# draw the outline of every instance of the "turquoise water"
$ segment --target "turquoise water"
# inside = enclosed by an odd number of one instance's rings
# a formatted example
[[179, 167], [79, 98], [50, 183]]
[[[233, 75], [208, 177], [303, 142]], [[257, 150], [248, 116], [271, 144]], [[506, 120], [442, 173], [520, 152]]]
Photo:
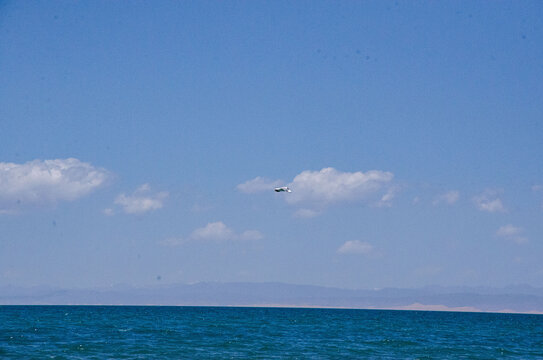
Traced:
[[319, 359], [359, 358], [390, 359], [543, 359], [543, 315], [400, 311], [322, 309], [192, 307], [112, 306], [0, 306], [0, 358], [107, 359], [180, 359], [239, 358], [268, 359], [280, 358]]

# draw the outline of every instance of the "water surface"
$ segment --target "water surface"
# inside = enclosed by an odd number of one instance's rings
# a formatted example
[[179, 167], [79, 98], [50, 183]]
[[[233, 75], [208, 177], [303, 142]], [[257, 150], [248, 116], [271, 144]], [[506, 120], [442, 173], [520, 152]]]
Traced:
[[543, 359], [543, 315], [403, 311], [327, 309], [137, 306], [0, 306], [0, 358], [102, 359], [106, 358], [127, 359], [174, 359], [243, 358], [272, 359], [276, 358], [305, 359], [365, 358], [373, 359]]

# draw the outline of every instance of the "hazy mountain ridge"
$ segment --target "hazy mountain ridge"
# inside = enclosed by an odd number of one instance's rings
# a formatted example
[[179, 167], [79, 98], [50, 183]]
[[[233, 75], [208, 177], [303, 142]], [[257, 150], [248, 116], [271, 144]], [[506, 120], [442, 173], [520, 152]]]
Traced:
[[307, 285], [297, 285], [281, 283], [233, 283], [202, 282], [193, 284], [181, 284], [146, 287], [115, 286], [110, 288], [88, 289], [65, 289], [49, 287], [24, 287], [6, 286], [0, 287], [0, 305], [73, 305], [80, 304], [97, 305], [101, 304], [122, 305], [204, 305], [231, 306], [298, 306], [321, 307], [373, 308], [404, 309], [402, 308], [449, 309], [453, 310], [462, 309], [486, 311], [537, 312], [543, 313], [543, 288], [537, 288], [525, 285], [500, 288], [482, 287], [451, 287], [431, 286], [414, 289], [388, 288], [369, 290], [356, 290]]

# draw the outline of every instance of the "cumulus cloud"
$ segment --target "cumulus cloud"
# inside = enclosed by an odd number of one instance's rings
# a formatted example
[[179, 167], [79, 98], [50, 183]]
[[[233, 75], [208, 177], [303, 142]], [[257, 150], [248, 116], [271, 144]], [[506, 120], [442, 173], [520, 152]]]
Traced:
[[209, 223], [204, 227], [195, 229], [187, 238], [172, 238], [166, 239], [163, 243], [167, 245], [178, 245], [190, 241], [213, 241], [217, 242], [230, 241], [252, 241], [262, 239], [263, 235], [257, 230], [249, 230], [239, 233], [236, 232], [224, 224], [222, 221]]
[[384, 190], [389, 191], [388, 187], [393, 177], [393, 173], [376, 170], [364, 172], [342, 172], [330, 167], [317, 171], [304, 171], [296, 176], [288, 186], [294, 191], [289, 196], [285, 196], [286, 201], [292, 204], [306, 203], [322, 205], [344, 201], [353, 201], [366, 199], [372, 195]]
[[35, 160], [21, 164], [0, 162], [0, 211], [7, 213], [19, 205], [32, 204], [55, 203], [61, 201], [72, 201], [85, 196], [106, 183], [110, 176], [105, 169], [95, 167], [90, 164], [74, 158], [67, 159]]
[[370, 244], [366, 242], [362, 242], [357, 240], [352, 240], [346, 242], [341, 246], [337, 249], [337, 253], [340, 254], [368, 254], [372, 252], [374, 247]]
[[258, 176], [253, 179], [241, 184], [237, 185], [237, 189], [241, 192], [246, 193], [255, 193], [259, 192], [270, 191], [277, 187], [282, 185], [282, 180], [272, 180], [262, 177]]
[[485, 211], [493, 213], [496, 212], [505, 212], [506, 210], [499, 196], [501, 192], [496, 190], [491, 190], [487, 189], [481, 194], [473, 198], [476, 207], [481, 211]]
[[513, 226], [511, 223], [507, 225], [502, 226], [497, 230], [496, 235], [503, 238], [504, 238], [508, 240], [513, 241], [519, 244], [525, 243], [529, 240], [523, 236], [522, 235], [524, 230], [522, 228]]
[[302, 205], [306, 208], [311, 208], [321, 210], [325, 207], [331, 204], [343, 202], [364, 202], [378, 206], [387, 206], [394, 197], [398, 189], [390, 184], [394, 175], [392, 173], [375, 170], [365, 172], [342, 172], [330, 167], [324, 168], [319, 171], [312, 171], [308, 170], [298, 174], [288, 186], [292, 189], [292, 193], [288, 194], [285, 199], [289, 204], [296, 205]]
[[[122, 194], [118, 195], [114, 202], [117, 205], [121, 206], [124, 212], [128, 214], [140, 214], [162, 208], [165, 200], [168, 196], [168, 192], [160, 192], [153, 194], [150, 193], [150, 187], [148, 184], [144, 184], [130, 195]], [[103, 211], [108, 215], [113, 214], [107, 209]]]
[[457, 202], [460, 194], [459, 191], [453, 190], [439, 195], [434, 199], [433, 204], [436, 205], [444, 203], [445, 204], [451, 205]]
[[[314, 217], [322, 213], [327, 206], [343, 202], [361, 202], [371, 206], [384, 207], [390, 206], [392, 201], [400, 188], [392, 183], [393, 173], [377, 170], [350, 172], [344, 172], [328, 167], [318, 171], [306, 170], [295, 176], [293, 180], [287, 185], [293, 192], [281, 195], [287, 203], [301, 208], [294, 213], [295, 217], [307, 218]], [[237, 186], [238, 190], [247, 193], [253, 193], [261, 191], [270, 191], [274, 188], [285, 184], [279, 180], [271, 180], [261, 177], [257, 177]]]

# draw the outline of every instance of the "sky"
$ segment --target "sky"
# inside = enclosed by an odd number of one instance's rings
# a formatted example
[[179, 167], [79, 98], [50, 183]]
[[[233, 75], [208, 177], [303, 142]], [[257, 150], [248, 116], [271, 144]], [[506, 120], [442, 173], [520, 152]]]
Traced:
[[[516, 1], [133, 1], [0, 1], [0, 285], [74, 287], [145, 286], [206, 281], [235, 282], [279, 282], [351, 288], [381, 288], [386, 287], [543, 285], [543, 2]], [[275, 186], [290, 186], [292, 193], [274, 193]]]

